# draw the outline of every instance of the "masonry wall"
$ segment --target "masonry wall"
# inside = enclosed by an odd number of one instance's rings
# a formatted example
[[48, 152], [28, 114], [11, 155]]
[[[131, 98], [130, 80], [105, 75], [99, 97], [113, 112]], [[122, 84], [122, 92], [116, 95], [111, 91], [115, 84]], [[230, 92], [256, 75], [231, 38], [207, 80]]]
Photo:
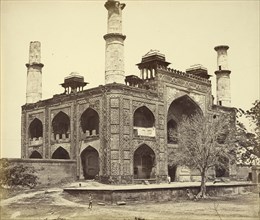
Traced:
[[25, 166], [30, 166], [34, 167], [36, 171], [35, 175], [37, 175], [38, 176], [40, 185], [50, 185], [64, 183], [77, 180], [76, 179], [76, 160], [57, 160], [53, 159], [49, 160], [43, 159], [7, 159], [10, 164], [16, 165], [21, 164]]

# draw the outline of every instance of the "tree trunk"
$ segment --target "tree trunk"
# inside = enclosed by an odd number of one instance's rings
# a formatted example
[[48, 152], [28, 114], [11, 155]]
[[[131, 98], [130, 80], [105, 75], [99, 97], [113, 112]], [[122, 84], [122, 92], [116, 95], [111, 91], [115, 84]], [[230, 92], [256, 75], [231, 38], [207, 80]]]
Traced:
[[206, 172], [204, 169], [201, 173], [201, 180], [200, 193], [199, 193], [201, 198], [205, 198], [206, 196]]

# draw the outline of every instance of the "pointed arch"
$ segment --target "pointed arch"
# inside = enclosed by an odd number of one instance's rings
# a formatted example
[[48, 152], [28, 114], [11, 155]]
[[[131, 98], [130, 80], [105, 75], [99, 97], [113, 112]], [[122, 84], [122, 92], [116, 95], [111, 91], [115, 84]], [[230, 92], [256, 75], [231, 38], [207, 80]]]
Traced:
[[170, 105], [168, 110], [167, 119], [167, 135], [168, 143], [175, 144], [179, 143], [178, 142], [178, 125], [184, 117], [192, 117], [193, 115], [200, 114], [202, 115], [203, 113], [201, 109], [197, 103], [191, 98], [187, 95], [184, 95], [174, 100]]
[[95, 135], [99, 134], [99, 116], [97, 112], [91, 108], [87, 108], [82, 114], [80, 120], [81, 128], [84, 134], [85, 133], [91, 135]]
[[32, 152], [29, 158], [31, 158], [34, 159], [32, 158], [37, 159], [42, 159], [42, 155], [37, 151], [36, 150]]
[[53, 118], [52, 122], [52, 126], [54, 137], [54, 139], [62, 139], [69, 138], [70, 130], [70, 119], [68, 115], [61, 111]]
[[154, 151], [148, 146], [149, 145], [143, 144], [136, 149], [134, 153], [134, 179], [146, 179], [155, 178], [155, 155]]
[[155, 123], [155, 119], [154, 115], [146, 106], [142, 106], [142, 107], [137, 108], [134, 113], [134, 123], [133, 123], [135, 127], [142, 127], [147, 128], [154, 127]]
[[193, 115], [198, 114], [202, 114], [203, 116], [203, 112], [199, 106], [192, 98], [187, 95], [184, 95], [174, 100], [170, 105], [168, 109], [168, 114], [167, 121], [174, 118], [178, 120], [179, 122], [183, 117], [184, 116], [190, 117]]
[[69, 153], [62, 147], [58, 147], [54, 152], [52, 155], [52, 159], [70, 159]]
[[86, 147], [81, 153], [81, 160], [83, 172], [83, 175], [85, 179], [94, 179], [98, 174], [99, 176], [99, 154], [97, 150], [91, 146]]
[[44, 137], [43, 136], [43, 126], [41, 121], [37, 118], [36, 118], [30, 123], [29, 128], [29, 138], [33, 139], [34, 138]]

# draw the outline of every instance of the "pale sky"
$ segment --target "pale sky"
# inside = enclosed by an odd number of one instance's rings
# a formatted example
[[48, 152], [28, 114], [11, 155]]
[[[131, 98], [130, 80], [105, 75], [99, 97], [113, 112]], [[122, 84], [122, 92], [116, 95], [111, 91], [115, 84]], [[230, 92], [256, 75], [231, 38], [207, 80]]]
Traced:
[[[20, 157], [21, 151], [21, 106], [25, 104], [26, 96], [26, 78], [27, 70], [25, 66], [29, 58], [29, 41], [40, 41], [42, 49], [42, 63], [46, 66], [42, 68], [43, 99], [49, 98], [56, 94], [64, 91], [60, 84], [72, 72], [77, 72], [84, 76], [86, 81], [91, 83], [85, 88], [89, 88], [104, 84], [105, 42], [102, 35], [106, 34], [107, 12], [104, 6], [105, 1], [61, 1], [25, 1], [1, 0], [1, 152], [0, 157]], [[166, 55], [166, 60], [172, 63], [170, 67], [179, 70], [184, 71], [194, 64], [201, 64], [207, 68], [212, 77], [212, 91], [214, 95], [216, 89], [214, 72], [217, 68], [217, 53], [213, 50], [215, 46], [224, 44], [229, 46], [228, 55], [229, 68], [231, 72], [231, 92], [232, 106], [247, 109], [251, 107], [254, 100], [259, 99], [259, 19], [259, 1], [209, 1], [161, 1], [136, 0], [134, 1], [120, 1], [126, 4], [123, 14], [123, 32], [127, 37], [125, 41], [125, 69], [126, 75], [139, 75], [139, 71], [135, 64], [141, 62], [141, 57], [151, 49], [156, 49]]]

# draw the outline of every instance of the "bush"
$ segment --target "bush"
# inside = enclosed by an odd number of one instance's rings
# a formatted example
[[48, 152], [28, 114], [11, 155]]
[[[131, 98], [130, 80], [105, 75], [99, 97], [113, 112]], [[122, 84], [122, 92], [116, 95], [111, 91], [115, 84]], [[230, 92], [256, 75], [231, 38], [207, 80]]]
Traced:
[[2, 187], [5, 186], [14, 187], [19, 186], [33, 188], [37, 185], [38, 178], [34, 173], [36, 172], [34, 168], [29, 166], [25, 166], [21, 164], [12, 164], [7, 161], [9, 160], [4, 159], [0, 159], [0, 184]]

